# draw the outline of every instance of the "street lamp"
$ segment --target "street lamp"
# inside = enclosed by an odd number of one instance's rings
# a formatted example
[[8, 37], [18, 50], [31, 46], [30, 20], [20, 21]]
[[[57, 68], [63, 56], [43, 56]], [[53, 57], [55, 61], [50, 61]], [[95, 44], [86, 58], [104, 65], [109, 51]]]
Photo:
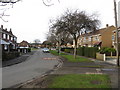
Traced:
[[117, 17], [117, 13], [116, 4], [116, 0], [114, 0], [114, 8], [115, 20], [116, 32], [116, 50], [117, 62], [117, 66], [119, 66], [119, 45], [118, 32], [118, 28]]

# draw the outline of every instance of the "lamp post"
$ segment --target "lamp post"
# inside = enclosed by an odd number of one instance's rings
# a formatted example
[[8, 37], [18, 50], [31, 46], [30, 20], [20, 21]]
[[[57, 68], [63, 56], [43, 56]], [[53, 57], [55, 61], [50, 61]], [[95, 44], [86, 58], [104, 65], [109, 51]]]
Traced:
[[118, 32], [118, 28], [117, 17], [117, 13], [116, 4], [116, 0], [114, 0], [114, 8], [115, 20], [116, 32], [116, 49], [117, 61], [117, 66], [119, 66], [119, 45]]

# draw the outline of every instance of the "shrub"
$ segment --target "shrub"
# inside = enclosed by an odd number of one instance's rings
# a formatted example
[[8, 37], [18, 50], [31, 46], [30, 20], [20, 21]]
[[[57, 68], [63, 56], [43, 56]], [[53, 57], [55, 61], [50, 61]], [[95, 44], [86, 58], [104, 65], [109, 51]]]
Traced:
[[104, 47], [102, 48], [98, 51], [102, 54], [106, 54], [106, 56], [112, 56], [110, 55], [116, 56], [116, 50], [113, 48]]
[[113, 48], [112, 48], [105, 47], [101, 48], [99, 52], [102, 53], [106, 53], [115, 52], [117, 51]]

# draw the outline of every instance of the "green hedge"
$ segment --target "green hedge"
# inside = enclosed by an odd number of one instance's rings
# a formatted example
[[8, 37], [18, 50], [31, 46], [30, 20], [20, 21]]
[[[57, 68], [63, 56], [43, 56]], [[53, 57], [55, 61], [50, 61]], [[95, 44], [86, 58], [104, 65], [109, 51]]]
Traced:
[[[98, 52], [98, 48], [96, 47], [81, 47], [77, 48], [77, 55], [89, 57], [94, 58], [96, 58], [96, 52]], [[73, 53], [74, 49], [68, 49], [68, 48], [64, 50], [64, 52], [71, 53]]]
[[13, 59], [20, 56], [20, 53], [18, 52], [2, 52], [2, 59], [3, 61]]
[[98, 50], [98, 48], [94, 47], [81, 47], [77, 49], [77, 55], [89, 57], [94, 58], [96, 58], [96, 53]]
[[79, 47], [77, 50], [77, 55], [84, 56], [84, 47]]

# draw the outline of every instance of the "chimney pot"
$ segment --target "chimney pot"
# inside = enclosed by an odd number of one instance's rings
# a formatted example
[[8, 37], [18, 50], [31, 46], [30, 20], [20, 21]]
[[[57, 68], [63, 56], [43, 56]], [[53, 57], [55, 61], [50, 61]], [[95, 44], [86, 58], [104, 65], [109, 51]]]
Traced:
[[3, 25], [1, 25], [1, 29], [3, 29]]
[[106, 24], [106, 27], [109, 27], [109, 24]]
[[7, 31], [7, 28], [4, 29]]

